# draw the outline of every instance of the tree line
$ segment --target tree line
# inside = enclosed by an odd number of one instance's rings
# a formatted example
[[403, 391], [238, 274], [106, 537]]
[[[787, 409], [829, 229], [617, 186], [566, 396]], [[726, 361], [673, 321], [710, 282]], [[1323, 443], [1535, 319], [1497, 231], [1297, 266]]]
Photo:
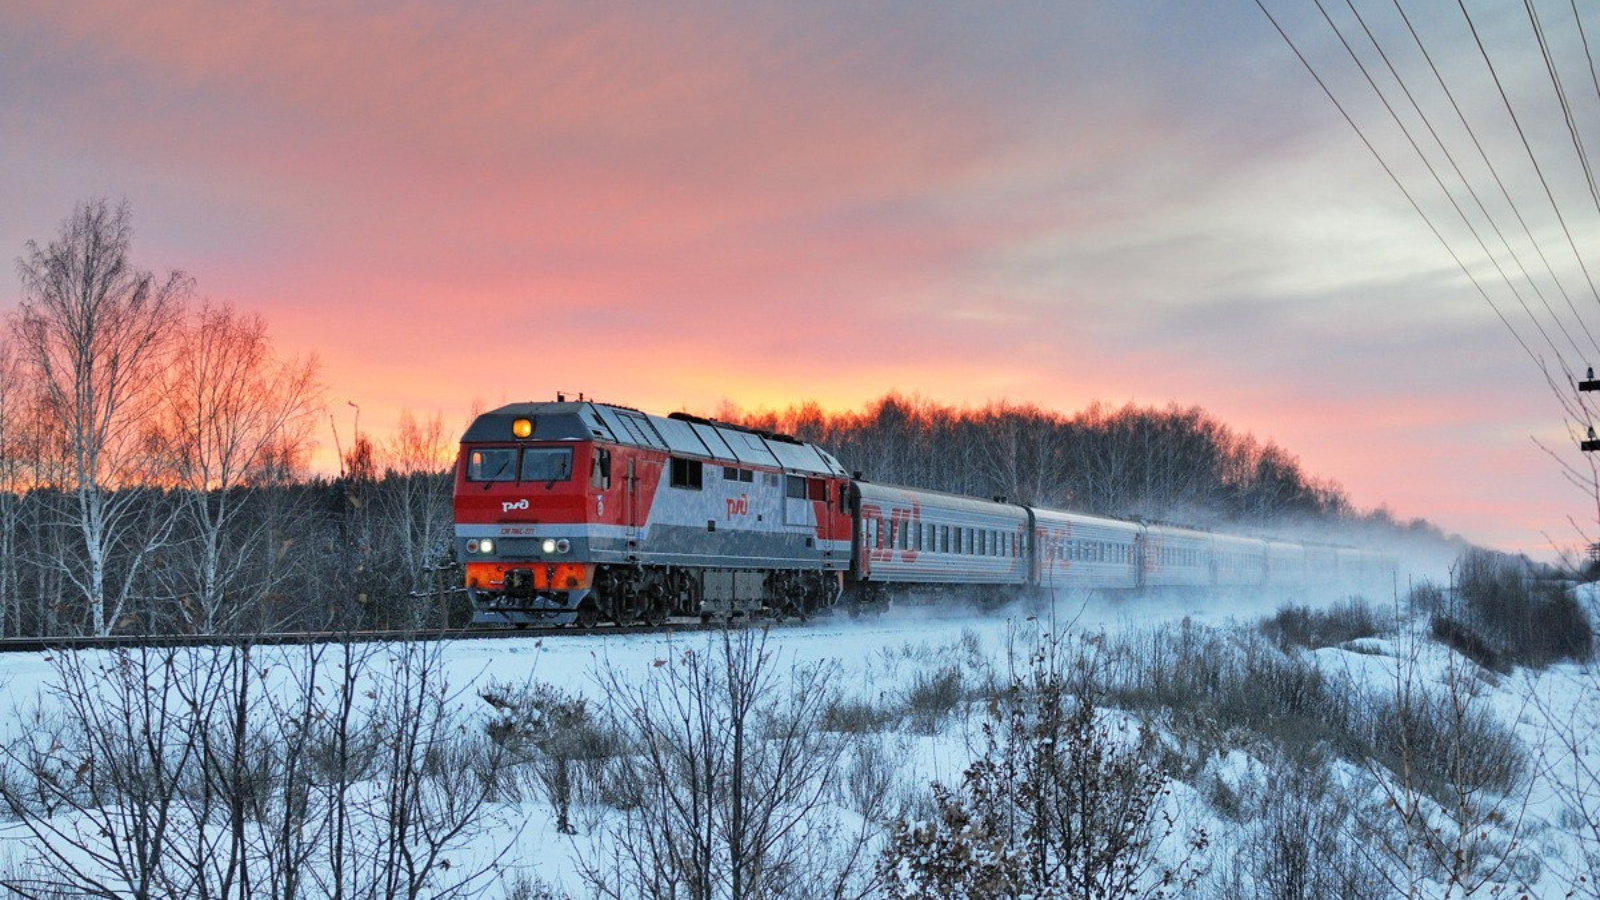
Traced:
[[1426, 521], [1397, 522], [1387, 510], [1357, 511], [1339, 484], [1307, 474], [1299, 460], [1284, 448], [1232, 430], [1199, 407], [1125, 405], [1117, 409], [1097, 402], [1071, 416], [1029, 404], [999, 402], [967, 409], [891, 392], [860, 412], [831, 413], [812, 402], [777, 411], [747, 411], [727, 405], [718, 416], [745, 425], [788, 433], [831, 449], [846, 468], [871, 479], [971, 496], [1002, 497], [1015, 502], [1118, 517], [1169, 521], [1206, 528], [1243, 528], [1264, 533], [1308, 529], [1374, 529], [1390, 536], [1402, 532], [1442, 541], [1443, 535]]

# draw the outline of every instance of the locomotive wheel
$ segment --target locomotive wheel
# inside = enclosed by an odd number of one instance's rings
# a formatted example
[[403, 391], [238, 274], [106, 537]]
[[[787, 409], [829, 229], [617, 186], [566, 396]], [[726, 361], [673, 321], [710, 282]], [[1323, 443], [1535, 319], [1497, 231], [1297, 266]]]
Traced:
[[596, 604], [596, 617], [605, 619], [620, 627], [632, 624], [638, 617], [638, 598], [630, 579], [626, 579], [613, 570], [604, 569], [596, 575], [594, 596], [599, 598]]
[[806, 588], [803, 578], [790, 573], [780, 573], [773, 576], [769, 582], [772, 592], [772, 614], [774, 619], [780, 622], [787, 618], [797, 619], [803, 621], [807, 617]]
[[670, 610], [670, 601], [667, 590], [661, 582], [657, 581], [649, 586], [642, 594], [639, 615], [644, 624], [651, 627], [658, 627], [667, 620]]
[[618, 626], [628, 626], [636, 623], [640, 617], [639, 600], [638, 595], [630, 591], [613, 598], [611, 606], [611, 621]]
[[600, 611], [591, 598], [584, 598], [577, 607], [575, 624], [579, 627], [585, 629], [592, 629], [600, 622]]

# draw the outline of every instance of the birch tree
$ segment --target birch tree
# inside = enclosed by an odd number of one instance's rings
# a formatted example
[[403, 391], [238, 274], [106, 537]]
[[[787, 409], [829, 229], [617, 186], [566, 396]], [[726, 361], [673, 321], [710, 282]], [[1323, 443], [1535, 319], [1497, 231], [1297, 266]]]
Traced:
[[258, 555], [273, 551], [272, 519], [244, 517], [254, 493], [242, 489], [276, 467], [282, 459], [302, 455], [321, 404], [316, 359], [280, 359], [273, 351], [265, 323], [259, 315], [238, 313], [226, 305], [205, 304], [185, 320], [161, 389], [162, 444], [182, 494], [181, 507], [196, 546], [183, 575], [184, 610], [193, 628], [207, 633], [230, 629], [271, 587], [270, 566], [256, 565]]
[[70, 463], [70, 518], [82, 541], [83, 559], [68, 565], [67, 574], [87, 607], [86, 626], [96, 634], [109, 634], [123, 615], [147, 558], [164, 540], [170, 521], [139, 534], [150, 522], [139, 505], [146, 499], [130, 489], [150, 482], [152, 458], [145, 426], [156, 398], [155, 383], [173, 325], [192, 288], [190, 278], [175, 270], [161, 278], [135, 268], [129, 256], [132, 232], [130, 208], [97, 200], [80, 205], [62, 224], [55, 239], [42, 246], [30, 240], [18, 265], [22, 289], [15, 325], [21, 351], [49, 411], [60, 422]]
[[18, 634], [21, 616], [21, 597], [18, 568], [18, 533], [21, 516], [22, 471], [20, 430], [21, 426], [20, 412], [22, 388], [20, 370], [9, 343], [0, 334], [0, 637]]
[[[405, 591], [412, 599], [427, 596], [435, 586], [432, 568], [446, 551], [453, 533], [452, 518], [453, 481], [450, 474], [456, 450], [452, 435], [446, 432], [441, 413], [421, 420], [408, 408], [401, 412], [397, 434], [385, 444], [386, 476], [378, 497], [381, 521], [391, 532], [391, 539], [399, 567], [406, 575]], [[413, 625], [420, 624], [420, 609], [411, 603]]]

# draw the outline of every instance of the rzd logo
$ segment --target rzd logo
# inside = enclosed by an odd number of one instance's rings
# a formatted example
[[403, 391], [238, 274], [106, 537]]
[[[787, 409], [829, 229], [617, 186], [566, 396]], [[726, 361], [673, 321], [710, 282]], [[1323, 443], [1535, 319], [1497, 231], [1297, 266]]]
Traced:
[[742, 494], [737, 498], [730, 498], [726, 499], [726, 515], [729, 519], [734, 516], [748, 516], [749, 512], [749, 503], [747, 494]]
[[502, 502], [502, 508], [503, 512], [507, 512], [530, 509], [530, 501], [525, 498], [517, 501], [506, 501]]

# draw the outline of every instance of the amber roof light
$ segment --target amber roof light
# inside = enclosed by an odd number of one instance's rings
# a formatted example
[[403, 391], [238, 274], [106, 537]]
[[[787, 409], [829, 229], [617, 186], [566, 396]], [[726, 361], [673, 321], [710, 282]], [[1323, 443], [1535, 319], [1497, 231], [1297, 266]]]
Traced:
[[533, 431], [533, 424], [530, 418], [518, 418], [513, 421], [512, 426], [512, 433], [516, 438], [523, 439], [530, 437]]

